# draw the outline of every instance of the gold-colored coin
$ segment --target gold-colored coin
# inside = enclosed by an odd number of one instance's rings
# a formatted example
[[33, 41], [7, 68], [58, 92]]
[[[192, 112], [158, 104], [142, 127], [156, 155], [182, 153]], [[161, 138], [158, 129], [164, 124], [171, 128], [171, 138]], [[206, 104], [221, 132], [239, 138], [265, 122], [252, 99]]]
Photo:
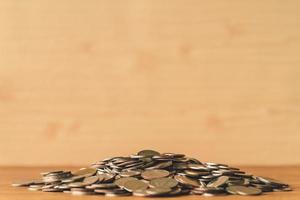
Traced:
[[227, 176], [221, 176], [219, 177], [215, 180], [211, 182], [208, 184], [207, 183], [207, 187], [216, 187], [214, 188], [219, 187], [223, 185], [226, 184], [229, 179], [229, 177]]
[[125, 189], [130, 192], [134, 192], [133, 191], [146, 189], [148, 188], [148, 184], [140, 180], [130, 180], [132, 181], [128, 181], [124, 183], [124, 189]]
[[72, 173], [74, 176], [82, 176], [80, 175], [89, 176], [93, 176], [95, 173], [96, 175], [97, 169], [93, 168], [83, 168], [79, 170]]
[[148, 170], [144, 171], [141, 175], [144, 179], [149, 180], [165, 177], [169, 176], [170, 174], [169, 172], [165, 170], [155, 169], [153, 170]]
[[173, 187], [177, 186], [178, 182], [175, 179], [171, 178], [157, 178], [159, 179], [154, 179], [150, 181], [149, 185], [151, 186], [149, 187], [161, 188], [165, 188], [165, 187], [169, 188], [173, 188]]
[[227, 192], [231, 193], [231, 194], [248, 195], [258, 195], [262, 193], [263, 192], [259, 189], [254, 187], [238, 186], [230, 186], [226, 188]]
[[125, 183], [129, 181], [135, 180], [139, 180], [137, 178], [131, 177], [123, 177], [125, 178], [120, 178], [116, 180], [115, 181], [114, 183], [120, 187], [123, 188]]
[[143, 150], [139, 152], [138, 152], [137, 156], [138, 155], [146, 157], [152, 157], [158, 155], [160, 155], [160, 153], [156, 151], [152, 150]]
[[185, 176], [179, 175], [177, 175], [174, 177], [175, 179], [176, 180], [181, 183], [181, 184], [195, 187], [199, 187], [200, 185], [197, 180], [192, 179]]

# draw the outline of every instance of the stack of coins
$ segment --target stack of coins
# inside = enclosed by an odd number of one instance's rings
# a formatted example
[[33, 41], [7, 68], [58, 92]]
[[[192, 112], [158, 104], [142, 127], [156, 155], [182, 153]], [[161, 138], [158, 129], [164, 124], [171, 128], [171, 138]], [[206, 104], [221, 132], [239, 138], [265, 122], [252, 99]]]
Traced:
[[286, 184], [276, 180], [264, 177], [260, 177], [248, 174], [235, 167], [231, 167], [225, 164], [202, 162], [194, 158], [187, 157], [183, 154], [171, 153], [161, 153], [151, 150], [143, 150], [135, 154], [125, 157], [121, 156], [105, 159], [92, 164], [90, 167], [80, 169], [74, 172], [60, 170], [62, 171], [43, 172], [41, 180], [36, 180], [12, 183], [13, 186], [26, 186], [30, 190], [48, 192], [59, 192], [70, 193], [74, 195], [94, 195], [117, 196], [131, 196], [129, 195], [151, 197], [189, 195], [187, 194], [210, 196], [233, 195], [259, 195], [266, 192], [281, 191], [291, 191], [290, 187]]

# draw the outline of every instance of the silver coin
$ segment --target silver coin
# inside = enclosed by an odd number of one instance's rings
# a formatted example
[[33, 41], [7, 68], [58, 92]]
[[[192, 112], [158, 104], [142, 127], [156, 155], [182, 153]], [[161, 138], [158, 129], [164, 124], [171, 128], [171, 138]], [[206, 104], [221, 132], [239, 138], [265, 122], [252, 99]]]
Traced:
[[133, 191], [146, 189], [148, 188], [148, 184], [140, 180], [130, 180], [132, 181], [128, 181], [124, 183], [124, 189], [125, 189], [130, 192], [134, 192]]
[[176, 175], [174, 178], [176, 179], [174, 180], [176, 180], [181, 183], [181, 184], [195, 187], [199, 187], [200, 186], [198, 182], [198, 181], [192, 179], [185, 176]]
[[160, 153], [156, 151], [152, 150], [143, 150], [139, 152], [136, 154], [142, 156], [146, 157], [150, 157], [158, 155], [160, 155]]
[[137, 176], [141, 174], [141, 172], [140, 171], [136, 171], [131, 170], [127, 171], [123, 171], [118, 174], [123, 177], [128, 177]]
[[227, 176], [221, 176], [219, 177], [215, 180], [213, 181], [208, 184], [207, 183], [207, 187], [214, 187], [216, 188], [222, 186], [227, 183], [227, 182], [229, 179], [229, 177]]
[[158, 196], [165, 195], [171, 192], [172, 191], [171, 188], [167, 188], [163, 187], [158, 188], [154, 187], [156, 188], [151, 188], [146, 190], [146, 193], [150, 196]]
[[99, 184], [93, 184], [89, 186], [86, 186], [87, 189], [105, 189], [116, 188], [117, 186], [116, 184], [112, 183], [103, 183]]
[[84, 178], [83, 183], [86, 185], [90, 185], [95, 183], [98, 182], [99, 178], [98, 176], [92, 176]]
[[231, 193], [231, 194], [248, 195], [258, 195], [262, 193], [262, 191], [258, 188], [253, 187], [239, 186], [230, 186], [226, 188], [227, 192]]
[[157, 178], [159, 179], [154, 179], [150, 181], [149, 185], [151, 186], [149, 187], [162, 188], [174, 188], [178, 183], [175, 179], [171, 178]]
[[96, 174], [97, 170], [98, 169], [92, 168], [83, 168], [79, 170], [72, 173], [74, 176], [80, 176], [82, 175], [87, 176], [91, 176], [95, 174]]
[[114, 183], [118, 186], [122, 188], [123, 188], [125, 183], [128, 181], [135, 180], [139, 180], [137, 178], [131, 177], [124, 177], [126, 178], [122, 178], [116, 179]]
[[45, 188], [47, 189], [42, 189], [43, 192], [62, 192], [63, 190], [56, 188]]
[[169, 176], [171, 174], [168, 171], [159, 169], [156, 169], [152, 170], [147, 170], [143, 172], [142, 173], [141, 175], [144, 179], [149, 180], [165, 177]]
[[34, 183], [34, 181], [30, 180], [28, 181], [17, 181], [11, 184], [12, 186], [17, 187], [23, 187], [28, 186]]

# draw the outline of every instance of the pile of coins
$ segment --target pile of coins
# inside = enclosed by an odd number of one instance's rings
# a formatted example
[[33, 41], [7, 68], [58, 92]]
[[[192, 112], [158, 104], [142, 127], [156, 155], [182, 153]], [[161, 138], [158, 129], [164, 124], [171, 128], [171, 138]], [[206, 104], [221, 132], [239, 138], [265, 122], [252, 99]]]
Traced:
[[251, 175], [244, 172], [237, 168], [231, 167], [225, 164], [209, 163], [201, 162], [194, 158], [187, 157], [183, 154], [169, 153], [165, 153], [161, 154], [152, 150], [143, 150], [127, 157], [115, 157], [102, 160], [93, 164], [88, 168], [83, 168], [75, 172], [65, 171], [59, 171], [45, 172], [41, 173], [42, 179], [22, 182], [13, 183], [12, 186], [26, 186], [30, 190], [48, 192], [59, 192], [70, 193], [74, 195], [91, 195], [120, 196], [128, 196], [132, 195], [137, 196], [155, 197], [160, 196], [175, 196], [192, 194], [196, 195], [213, 196], [227, 195], [231, 194], [236, 195], [259, 195], [264, 192], [281, 191], [289, 191], [291, 190], [287, 184], [268, 178]]

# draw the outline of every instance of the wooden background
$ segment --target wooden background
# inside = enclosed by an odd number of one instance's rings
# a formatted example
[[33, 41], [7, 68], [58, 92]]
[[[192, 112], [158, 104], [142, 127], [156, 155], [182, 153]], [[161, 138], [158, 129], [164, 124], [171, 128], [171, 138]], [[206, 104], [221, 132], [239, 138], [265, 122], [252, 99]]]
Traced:
[[75, 0], [0, 0], [0, 165], [85, 165], [102, 158], [113, 155], [126, 155], [144, 148], [152, 148], [164, 152], [168, 151], [182, 152], [203, 160], [239, 164], [263, 165], [300, 164], [300, 1], [280, 0], [212, 0], [208, 1], [194, 0], [137, 0], [133, 1], [115, 0]]

